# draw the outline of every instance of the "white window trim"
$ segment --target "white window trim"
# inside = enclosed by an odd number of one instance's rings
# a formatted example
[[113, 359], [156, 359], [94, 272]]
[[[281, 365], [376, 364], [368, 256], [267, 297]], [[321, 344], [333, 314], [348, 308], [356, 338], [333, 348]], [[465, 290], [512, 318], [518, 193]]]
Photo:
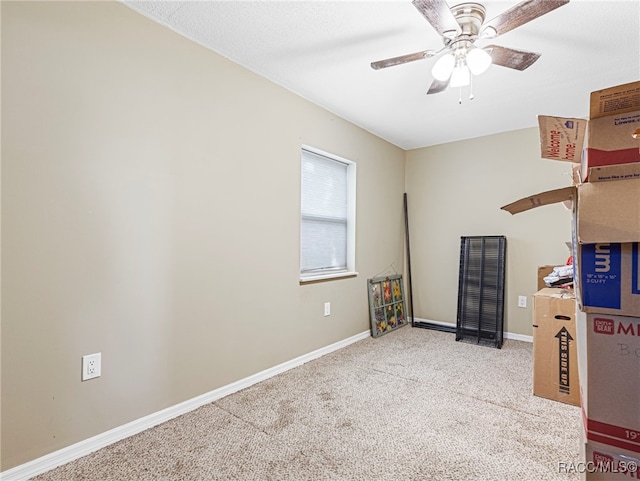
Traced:
[[348, 165], [347, 172], [348, 193], [347, 204], [347, 268], [330, 272], [324, 271], [320, 273], [300, 273], [300, 284], [357, 276], [358, 274], [355, 268], [356, 232], [356, 173], [357, 165], [355, 162], [310, 146], [302, 144], [301, 149]]
[[345, 278], [354, 277], [359, 273], [355, 271], [343, 270], [338, 272], [330, 274], [317, 274], [319, 275], [305, 274], [300, 276], [300, 284], [312, 283], [315, 282]]

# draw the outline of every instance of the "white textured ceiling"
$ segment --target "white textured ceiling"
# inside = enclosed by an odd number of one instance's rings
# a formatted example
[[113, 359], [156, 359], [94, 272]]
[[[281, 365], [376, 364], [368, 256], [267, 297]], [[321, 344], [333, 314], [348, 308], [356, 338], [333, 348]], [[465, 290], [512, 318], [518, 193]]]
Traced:
[[[123, 1], [131, 8], [260, 75], [284, 87], [404, 149], [410, 149], [535, 126], [539, 114], [572, 117], [588, 117], [589, 92], [640, 79], [640, 0], [576, 0], [490, 41], [477, 41], [478, 46], [492, 44], [541, 53], [541, 58], [527, 70], [517, 71], [495, 65], [473, 81], [474, 100], [470, 101], [464, 92], [462, 104], [458, 103], [459, 89], [449, 89], [436, 95], [425, 95], [432, 81], [430, 70], [436, 59], [427, 59], [375, 71], [369, 65], [373, 61], [442, 46], [441, 38], [409, 0], [377, 1]], [[477, 0], [487, 9], [486, 19], [491, 19], [519, 2], [513, 1]], [[452, 0], [450, 6], [461, 2]]]

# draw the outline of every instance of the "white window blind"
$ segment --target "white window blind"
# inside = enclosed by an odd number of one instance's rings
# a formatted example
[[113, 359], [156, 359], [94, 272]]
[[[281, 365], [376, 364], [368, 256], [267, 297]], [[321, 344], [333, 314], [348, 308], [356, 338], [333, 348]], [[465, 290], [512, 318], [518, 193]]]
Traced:
[[301, 274], [308, 274], [347, 270], [348, 237], [348, 206], [349, 194], [348, 170], [349, 164], [303, 149], [302, 153], [301, 206]]

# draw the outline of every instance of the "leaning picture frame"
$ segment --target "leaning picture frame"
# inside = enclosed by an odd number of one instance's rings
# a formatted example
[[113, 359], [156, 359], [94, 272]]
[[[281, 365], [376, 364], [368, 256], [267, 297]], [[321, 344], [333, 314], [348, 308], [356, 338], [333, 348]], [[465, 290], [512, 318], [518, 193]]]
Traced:
[[368, 292], [371, 327], [371, 335], [375, 338], [404, 326], [408, 324], [406, 313], [406, 304], [404, 296], [404, 289], [402, 275], [398, 274], [390, 276], [380, 277], [368, 279]]

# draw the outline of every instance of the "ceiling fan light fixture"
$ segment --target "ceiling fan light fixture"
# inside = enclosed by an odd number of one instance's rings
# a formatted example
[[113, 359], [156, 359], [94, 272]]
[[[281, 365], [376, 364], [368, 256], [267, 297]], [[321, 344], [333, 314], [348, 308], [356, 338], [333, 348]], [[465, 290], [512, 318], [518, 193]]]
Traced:
[[450, 86], [453, 88], [466, 86], [470, 84], [471, 76], [469, 69], [466, 64], [462, 62], [458, 62], [453, 71], [451, 75]]
[[435, 63], [432, 69], [432, 74], [435, 79], [440, 81], [444, 81], [448, 80], [451, 75], [454, 68], [455, 62], [455, 58], [452, 53], [448, 53], [439, 58]]
[[492, 58], [489, 53], [482, 49], [478, 48], [473, 48], [466, 54], [466, 62], [469, 69], [473, 75], [479, 75], [483, 73], [488, 69], [492, 62]]

